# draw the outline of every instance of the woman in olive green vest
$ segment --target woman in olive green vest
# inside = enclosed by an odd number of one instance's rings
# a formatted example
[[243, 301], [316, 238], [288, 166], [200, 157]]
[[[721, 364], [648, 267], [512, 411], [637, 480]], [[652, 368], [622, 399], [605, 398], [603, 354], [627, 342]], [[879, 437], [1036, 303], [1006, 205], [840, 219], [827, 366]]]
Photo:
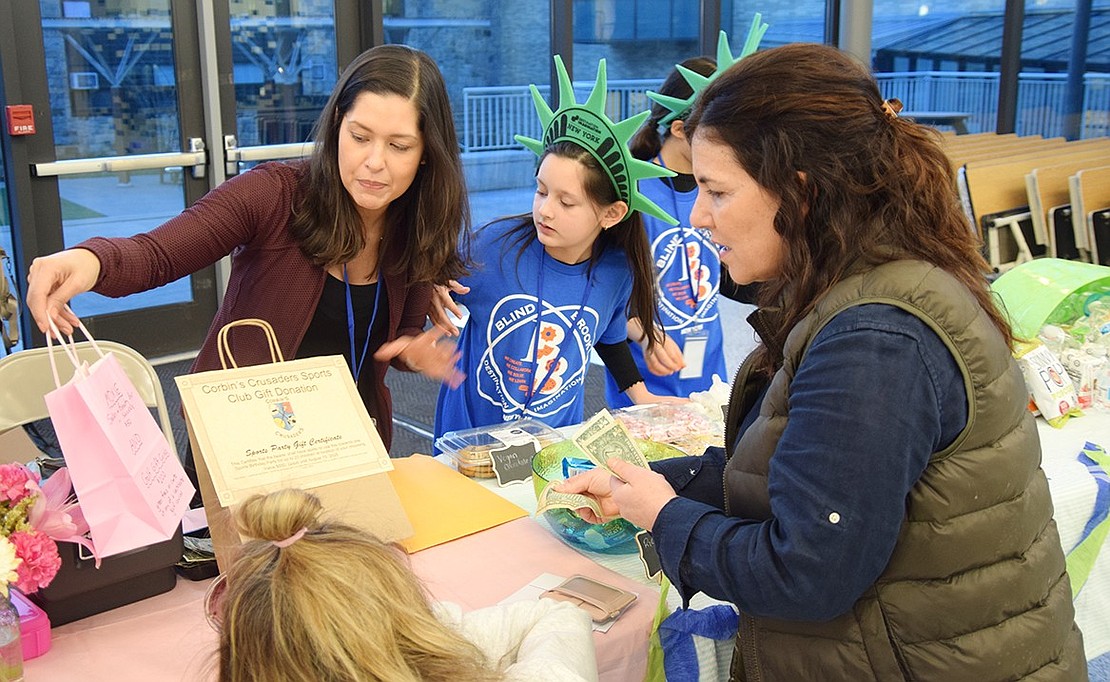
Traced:
[[729, 405], [724, 448], [643, 469], [611, 460], [617, 479], [599, 471], [573, 478], [560, 489], [594, 495], [606, 515], [620, 515], [653, 532], [665, 573], [685, 598], [699, 591], [736, 604], [741, 616], [731, 673], [734, 680], [1086, 680], [1081, 634], [1074, 624], [1071, 593], [1024, 382], [1011, 356], [1011, 329], [990, 296], [978, 239], [959, 207], [951, 171], [935, 131], [898, 117], [899, 101], [884, 101], [870, 73], [847, 55], [826, 46], [794, 44], [751, 55], [711, 80], [687, 122], [699, 195], [690, 220], [710, 233], [733, 280], [759, 284], [759, 309], [750, 320], [763, 342], [739, 370]]

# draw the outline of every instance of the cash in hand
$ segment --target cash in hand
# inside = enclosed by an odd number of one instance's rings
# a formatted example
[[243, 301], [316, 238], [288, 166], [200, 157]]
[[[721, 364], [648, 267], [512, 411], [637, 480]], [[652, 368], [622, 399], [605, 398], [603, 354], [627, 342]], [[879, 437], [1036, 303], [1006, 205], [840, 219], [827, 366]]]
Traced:
[[636, 466], [648, 469], [648, 462], [623, 423], [615, 418], [608, 410], [603, 409], [590, 418], [578, 431], [573, 438], [576, 445], [596, 465], [604, 469], [614, 476], [620, 477], [609, 468], [606, 463], [611, 457], [616, 457]]
[[553, 488], [562, 481], [550, 481], [541, 491], [537, 501], [536, 516], [551, 509], [562, 508], [574, 511], [581, 508], [589, 508], [599, 519], [604, 515], [595, 499], [582, 494], [557, 492]]

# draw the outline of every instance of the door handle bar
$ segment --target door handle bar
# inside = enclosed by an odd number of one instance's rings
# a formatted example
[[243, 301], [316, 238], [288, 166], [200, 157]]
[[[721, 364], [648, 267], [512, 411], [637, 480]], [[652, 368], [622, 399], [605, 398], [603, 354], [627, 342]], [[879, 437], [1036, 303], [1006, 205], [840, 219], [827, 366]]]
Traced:
[[171, 167], [187, 167], [202, 166], [206, 163], [207, 155], [205, 151], [198, 152], [161, 153], [126, 156], [105, 157], [65, 160], [45, 163], [31, 164], [35, 175], [39, 177], [74, 175], [101, 172], [115, 172], [160, 169]]
[[315, 145], [313, 141], [312, 142], [298, 143], [225, 148], [228, 161], [239, 162], [276, 160], [298, 158], [303, 158], [311, 155]]

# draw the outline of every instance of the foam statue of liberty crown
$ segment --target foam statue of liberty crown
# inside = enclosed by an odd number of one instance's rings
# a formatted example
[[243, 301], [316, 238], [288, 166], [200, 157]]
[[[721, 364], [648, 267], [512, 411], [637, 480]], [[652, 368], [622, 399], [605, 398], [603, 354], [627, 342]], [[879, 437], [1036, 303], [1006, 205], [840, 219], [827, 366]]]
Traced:
[[661, 166], [633, 157], [626, 143], [651, 113], [646, 110], [618, 123], [612, 122], [604, 112], [607, 93], [606, 60], [600, 59], [594, 87], [584, 105], [576, 102], [571, 81], [560, 56], [554, 56], [559, 83], [559, 108], [553, 112], [533, 84], [530, 88], [543, 131], [542, 141], [516, 134], [515, 139], [541, 158], [546, 148], [558, 142], [570, 141], [587, 150], [601, 165], [620, 198], [629, 208], [622, 220], [635, 210], [658, 218], [673, 226], [679, 224], [675, 218], [639, 192], [637, 183], [644, 178], [675, 176], [675, 173]]
[[716, 58], [717, 67], [710, 75], [704, 76], [679, 64], [675, 67], [683, 76], [692, 89], [691, 95], [684, 99], [665, 95], [650, 91], [646, 93], [649, 98], [670, 110], [669, 114], [660, 119], [660, 126], [669, 125], [673, 120], [683, 117], [692, 107], [698, 95], [732, 65], [756, 51], [769, 25], [762, 22], [761, 14], [756, 12], [742, 49], [739, 55], [733, 56], [730, 49], [726, 32], [722, 30], [719, 34]]

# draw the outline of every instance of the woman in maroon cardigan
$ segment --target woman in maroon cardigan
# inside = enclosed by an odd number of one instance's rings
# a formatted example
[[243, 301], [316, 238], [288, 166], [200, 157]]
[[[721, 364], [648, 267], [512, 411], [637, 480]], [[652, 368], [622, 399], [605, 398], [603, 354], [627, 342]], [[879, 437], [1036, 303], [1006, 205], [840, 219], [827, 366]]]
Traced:
[[[226, 323], [243, 318], [262, 318], [272, 323], [285, 358], [340, 354], [348, 358], [362, 397], [388, 449], [391, 439], [392, 403], [383, 377], [389, 364], [456, 385], [460, 380], [453, 343], [438, 343], [443, 331], [423, 331], [432, 286], [466, 273], [457, 245], [469, 228], [469, 213], [455, 130], [444, 82], [436, 65], [425, 53], [399, 45], [384, 45], [361, 54], [344, 72], [314, 128], [315, 150], [307, 162], [264, 164], [224, 183], [176, 217], [148, 233], [126, 238], [92, 238], [68, 250], [32, 261], [26, 302], [40, 329], [47, 334], [50, 318], [67, 334], [78, 320], [65, 305], [74, 295], [87, 291], [118, 297], [158, 287], [231, 256], [232, 264], [227, 292], [192, 369], [199, 372], [219, 368], [215, 336]], [[240, 366], [270, 362], [269, 350], [256, 337], [232, 338], [232, 352]]]

